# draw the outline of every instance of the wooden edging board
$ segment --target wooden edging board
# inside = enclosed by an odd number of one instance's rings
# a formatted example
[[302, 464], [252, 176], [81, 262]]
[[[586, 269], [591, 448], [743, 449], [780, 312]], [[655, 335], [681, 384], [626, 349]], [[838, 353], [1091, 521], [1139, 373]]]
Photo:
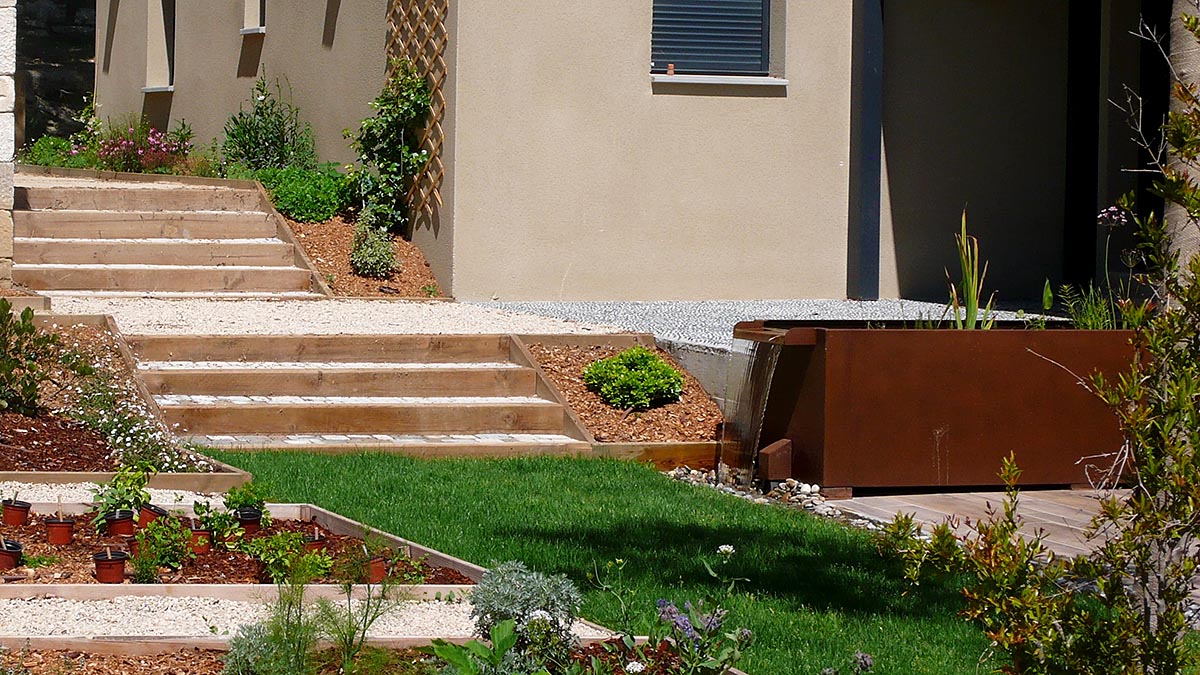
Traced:
[[77, 168], [51, 167], [18, 163], [15, 167], [16, 173], [73, 178], [149, 183], [175, 183], [192, 186], [221, 187], [236, 189], [254, 189], [256, 181], [246, 180], [214, 178], [168, 174], [151, 174], [131, 172], [122, 172]]
[[614, 334], [513, 335], [513, 360], [534, 369], [538, 378], [538, 394], [548, 396], [564, 407], [571, 423], [582, 432], [582, 436], [573, 436], [592, 444], [592, 455], [632, 461], [649, 462], [662, 470], [684, 465], [698, 469], [710, 469], [715, 467], [720, 449], [720, 441], [698, 442], [664, 442], [614, 443], [597, 441], [532, 355], [528, 348], [529, 344], [537, 343], [548, 346], [583, 347], [602, 345], [624, 348], [636, 346], [656, 347], [654, 335], [642, 333]]
[[[252, 480], [250, 473], [202, 455], [204, 460], [212, 464], [215, 470], [209, 473], [191, 473], [161, 472], [150, 477], [148, 487], [159, 489], [171, 489], [201, 492], [223, 492]], [[131, 372], [136, 374], [136, 360], [113, 318], [108, 315], [74, 315], [40, 314], [34, 317], [34, 323], [39, 326], [58, 325], [84, 325], [105, 327], [115, 338], [122, 361]], [[105, 483], [115, 477], [115, 472], [0, 471], [0, 481], [35, 483], [63, 484], [84, 482]], [[162, 420], [161, 411], [139, 377], [133, 377], [135, 385], [143, 402], [157, 419]]]
[[12, 308], [11, 312], [18, 315], [27, 308], [31, 309], [37, 312], [50, 310], [51, 305], [51, 301], [49, 297], [35, 294], [31, 295], [4, 295], [2, 289], [0, 289], [0, 297], [8, 301]]

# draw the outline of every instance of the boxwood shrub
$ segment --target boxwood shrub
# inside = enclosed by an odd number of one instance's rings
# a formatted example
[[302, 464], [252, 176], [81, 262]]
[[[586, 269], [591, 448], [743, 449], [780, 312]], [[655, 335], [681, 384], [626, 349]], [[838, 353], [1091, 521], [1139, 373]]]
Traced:
[[280, 213], [298, 222], [319, 223], [327, 221], [344, 209], [349, 204], [350, 188], [347, 178], [332, 165], [326, 164], [315, 170], [297, 167], [259, 169], [253, 174], [270, 193], [273, 204]]
[[679, 372], [651, 350], [641, 346], [628, 349], [615, 356], [595, 361], [586, 367], [583, 373], [583, 382], [608, 405], [621, 409], [644, 410], [679, 400], [683, 390], [683, 377]]

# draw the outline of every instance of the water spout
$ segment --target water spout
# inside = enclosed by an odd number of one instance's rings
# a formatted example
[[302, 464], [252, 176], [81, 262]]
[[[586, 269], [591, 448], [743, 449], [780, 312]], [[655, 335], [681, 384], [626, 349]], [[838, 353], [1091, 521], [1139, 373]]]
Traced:
[[756, 475], [765, 412], [777, 361], [782, 347], [774, 343], [775, 337], [769, 341], [749, 340], [735, 338], [728, 353], [727, 362], [727, 383], [723, 411], [725, 419], [718, 463], [718, 472], [726, 465], [732, 468], [745, 470], [744, 477], [747, 482]]

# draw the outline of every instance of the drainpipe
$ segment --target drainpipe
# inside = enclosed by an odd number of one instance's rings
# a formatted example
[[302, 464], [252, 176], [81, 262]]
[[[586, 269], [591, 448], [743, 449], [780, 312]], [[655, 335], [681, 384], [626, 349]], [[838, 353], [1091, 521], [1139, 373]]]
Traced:
[[882, 0], [854, 0], [851, 93], [851, 117], [847, 260], [847, 298], [865, 300], [878, 299], [880, 282], [880, 257], [883, 85], [883, 13]]

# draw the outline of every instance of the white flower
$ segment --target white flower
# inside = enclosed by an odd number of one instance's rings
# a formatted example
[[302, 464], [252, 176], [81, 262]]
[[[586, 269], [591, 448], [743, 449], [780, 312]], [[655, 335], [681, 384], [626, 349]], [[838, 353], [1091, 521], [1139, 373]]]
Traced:
[[645, 671], [645, 665], [640, 662], [636, 661], [631, 661], [624, 666], [624, 670], [628, 673], [639, 673]]
[[729, 557], [735, 554], [735, 548], [731, 545], [725, 544], [727, 545], [720, 545], [717, 550], [718, 555], [725, 557]]

